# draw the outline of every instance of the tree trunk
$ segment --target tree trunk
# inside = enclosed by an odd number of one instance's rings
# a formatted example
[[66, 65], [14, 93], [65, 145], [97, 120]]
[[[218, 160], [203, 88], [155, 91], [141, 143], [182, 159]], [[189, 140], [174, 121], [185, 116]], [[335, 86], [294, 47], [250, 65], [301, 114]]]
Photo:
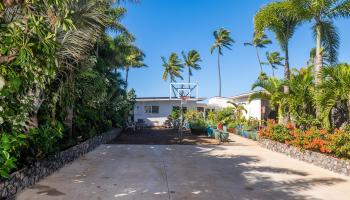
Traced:
[[67, 113], [63, 123], [64, 123], [64, 124], [68, 129], [68, 134], [70, 139], [72, 139], [73, 135], [73, 119], [74, 115], [73, 104], [72, 106], [68, 106], [66, 109], [66, 113]]
[[[289, 47], [288, 42], [285, 46], [285, 64], [284, 73], [284, 77], [286, 80], [290, 80], [290, 73], [289, 56]], [[285, 124], [289, 123], [290, 119], [290, 114], [288, 110], [285, 114], [283, 122]], [[290, 86], [286, 85], [284, 87], [284, 94], [289, 95], [290, 92], [289, 87]]]
[[27, 95], [30, 97], [33, 97], [32, 113], [26, 123], [27, 125], [27, 130], [29, 130], [31, 128], [38, 127], [38, 119], [37, 115], [40, 108], [44, 100], [44, 94], [42, 90], [38, 88], [36, 88], [30, 90]]
[[221, 51], [218, 51], [218, 69], [219, 83], [219, 96], [220, 98], [222, 94], [221, 91], [221, 77], [220, 62], [220, 53], [219, 52]]
[[129, 71], [129, 67], [127, 67], [126, 70], [126, 80], [125, 78], [126, 82], [126, 89], [128, 86], [128, 79]]
[[262, 74], [263, 70], [260, 57], [259, 54], [259, 52], [257, 47], [255, 47], [256, 51], [256, 53], [258, 60], [261, 72]]
[[189, 65], [188, 70], [188, 76], [189, 74], [188, 79], [188, 83], [191, 83], [191, 70]]
[[316, 25], [316, 49], [315, 66], [314, 70], [315, 74], [315, 81], [316, 85], [319, 85], [321, 83], [321, 79], [320, 74], [323, 64], [322, 50], [321, 41], [322, 36], [321, 33], [321, 27], [320, 25]]

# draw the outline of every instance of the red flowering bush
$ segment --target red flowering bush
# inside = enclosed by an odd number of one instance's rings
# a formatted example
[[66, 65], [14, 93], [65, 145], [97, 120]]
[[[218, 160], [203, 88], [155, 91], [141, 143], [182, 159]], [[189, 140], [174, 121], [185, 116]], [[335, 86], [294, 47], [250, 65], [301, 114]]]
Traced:
[[328, 148], [332, 150], [332, 152], [334, 152], [336, 156], [341, 157], [345, 157], [350, 158], [350, 133], [343, 130], [335, 130], [334, 134], [329, 135], [328, 138], [329, 142], [328, 143]]
[[324, 129], [311, 128], [305, 131], [297, 128], [292, 124], [289, 124], [285, 126], [277, 124], [274, 120], [268, 120], [267, 125], [259, 130], [259, 137], [269, 139], [290, 145], [300, 148], [300, 149], [316, 151], [324, 153], [334, 153], [338, 157], [343, 157], [350, 158], [350, 134], [349, 130], [341, 130], [337, 129], [332, 133]]

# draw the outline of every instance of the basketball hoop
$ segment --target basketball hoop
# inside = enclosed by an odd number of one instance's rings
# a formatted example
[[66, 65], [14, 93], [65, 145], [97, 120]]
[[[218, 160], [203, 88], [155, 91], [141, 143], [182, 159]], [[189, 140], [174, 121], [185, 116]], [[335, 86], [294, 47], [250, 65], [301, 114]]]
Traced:
[[187, 102], [189, 98], [189, 96], [182, 96], [179, 98], [181, 98], [181, 102], [182, 106], [183, 104], [187, 104]]

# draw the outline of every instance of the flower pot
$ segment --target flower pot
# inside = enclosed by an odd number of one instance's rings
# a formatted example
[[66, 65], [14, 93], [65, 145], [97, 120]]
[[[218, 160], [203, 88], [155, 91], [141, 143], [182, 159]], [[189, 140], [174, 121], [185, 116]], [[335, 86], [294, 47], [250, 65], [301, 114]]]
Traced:
[[220, 130], [223, 130], [223, 124], [222, 123], [218, 123], [217, 127], [219, 131]]
[[214, 138], [218, 140], [220, 140], [220, 134], [221, 134], [219, 130], [214, 130]]
[[227, 132], [227, 126], [225, 125], [223, 125], [223, 131], [226, 132]]
[[229, 135], [229, 133], [227, 132], [221, 132], [220, 136], [220, 140], [221, 142], [225, 142], [228, 141]]
[[209, 126], [207, 129], [207, 133], [208, 137], [214, 137], [214, 129]]
[[257, 135], [257, 131], [251, 130], [253, 131], [246, 131], [248, 134], [248, 138], [256, 141], [258, 139]]
[[243, 138], [248, 138], [249, 134], [249, 132], [244, 130], [241, 131], [241, 136], [245, 137]]
[[230, 133], [237, 134], [236, 129], [237, 128], [229, 128], [228, 131]]

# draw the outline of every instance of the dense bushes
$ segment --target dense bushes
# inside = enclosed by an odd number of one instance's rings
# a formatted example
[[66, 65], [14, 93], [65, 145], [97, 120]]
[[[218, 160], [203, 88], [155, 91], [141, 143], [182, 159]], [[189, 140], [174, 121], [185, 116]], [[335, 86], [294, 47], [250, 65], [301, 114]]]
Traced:
[[[119, 22], [126, 10], [109, 1], [89, 0], [76, 0], [45, 1], [40, 0], [27, 3], [20, 1], [14, 1], [10, 4], [5, 4], [0, 0], [0, 139], [0, 178], [5, 177], [17, 167], [25, 165], [69, 147], [114, 127], [121, 127], [134, 101], [135, 94], [133, 90], [127, 92], [125, 82], [120, 76], [118, 69], [127, 66], [132, 67], [131, 63], [135, 63], [130, 53], [140, 54], [137, 61], [141, 62], [144, 56], [133, 44], [134, 38]], [[107, 35], [106, 29], [115, 31], [118, 35], [114, 38]], [[133, 51], [125, 51], [133, 46]]]

